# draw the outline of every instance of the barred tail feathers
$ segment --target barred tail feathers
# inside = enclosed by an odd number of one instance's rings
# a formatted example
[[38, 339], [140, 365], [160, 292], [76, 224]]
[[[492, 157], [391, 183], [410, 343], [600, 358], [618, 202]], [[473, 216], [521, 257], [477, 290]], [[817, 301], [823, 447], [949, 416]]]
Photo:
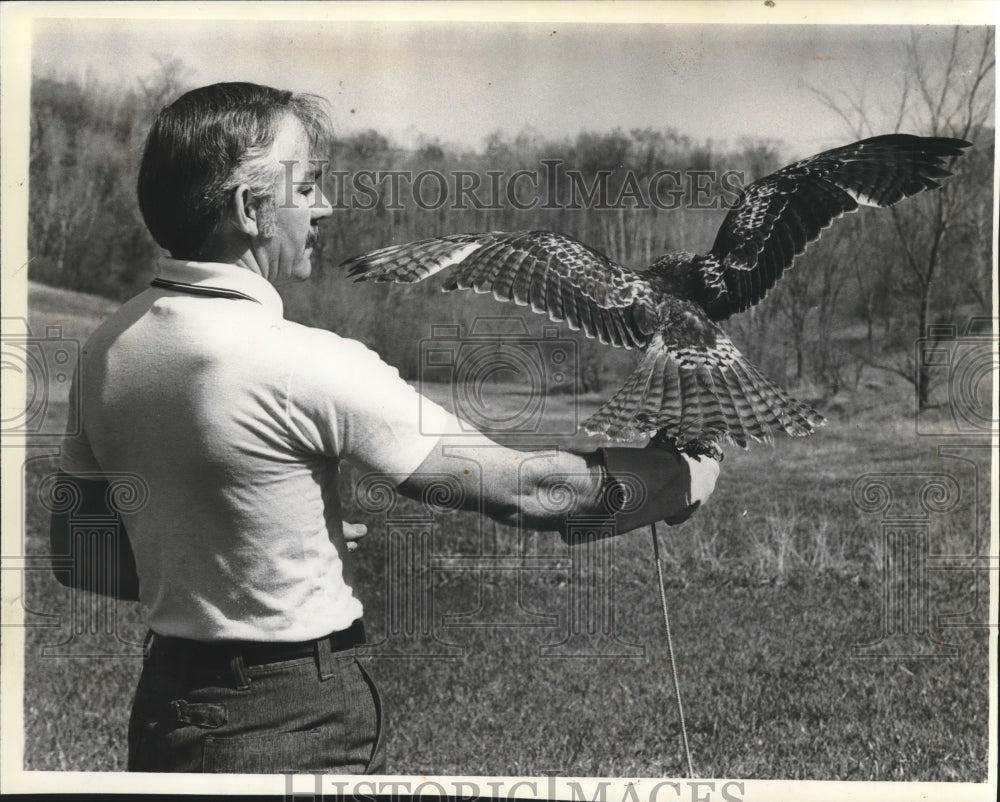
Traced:
[[602, 435], [615, 440], [633, 440], [659, 432], [679, 443], [709, 443], [725, 440], [746, 449], [750, 440], [771, 443], [776, 429], [794, 436], [807, 436], [826, 421], [819, 413], [788, 395], [765, 377], [741, 355], [727, 364], [681, 364], [669, 353], [648, 351], [617, 393], [582, 425], [589, 434]]

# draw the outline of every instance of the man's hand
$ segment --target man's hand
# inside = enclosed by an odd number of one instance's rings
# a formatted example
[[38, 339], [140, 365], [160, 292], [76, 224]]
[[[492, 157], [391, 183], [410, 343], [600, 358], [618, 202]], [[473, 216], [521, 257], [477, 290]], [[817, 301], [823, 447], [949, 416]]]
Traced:
[[348, 552], [355, 552], [359, 547], [359, 540], [367, 535], [367, 526], [364, 524], [354, 523], [343, 521], [343, 532]]

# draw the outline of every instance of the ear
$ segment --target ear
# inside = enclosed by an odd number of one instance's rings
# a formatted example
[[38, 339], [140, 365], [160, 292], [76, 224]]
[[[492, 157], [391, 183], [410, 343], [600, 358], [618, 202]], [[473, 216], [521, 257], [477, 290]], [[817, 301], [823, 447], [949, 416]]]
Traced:
[[253, 237], [259, 237], [258, 211], [253, 201], [253, 197], [249, 186], [241, 183], [233, 192], [231, 199], [231, 219], [233, 226], [243, 233]]

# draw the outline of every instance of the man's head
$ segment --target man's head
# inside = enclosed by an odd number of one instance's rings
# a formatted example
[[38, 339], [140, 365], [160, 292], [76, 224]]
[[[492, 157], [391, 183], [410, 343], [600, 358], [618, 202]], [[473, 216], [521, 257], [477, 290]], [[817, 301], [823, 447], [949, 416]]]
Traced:
[[320, 98], [248, 83], [223, 83], [191, 90], [161, 111], [148, 134], [138, 180], [139, 205], [147, 226], [157, 242], [177, 259], [235, 261], [247, 251], [268, 280], [308, 277], [309, 272], [308, 251], [315, 234], [315, 221], [329, 215], [329, 208], [315, 183], [318, 179], [309, 160], [323, 157], [331, 128], [325, 102]]

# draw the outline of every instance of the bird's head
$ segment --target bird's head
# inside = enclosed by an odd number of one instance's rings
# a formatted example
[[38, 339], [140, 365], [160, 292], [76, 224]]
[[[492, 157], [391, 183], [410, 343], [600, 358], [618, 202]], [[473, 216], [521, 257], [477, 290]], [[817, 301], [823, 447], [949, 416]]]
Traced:
[[659, 257], [650, 265], [645, 274], [646, 278], [655, 280], [663, 290], [677, 294], [685, 294], [687, 289], [694, 255], [686, 252], [674, 252]]

